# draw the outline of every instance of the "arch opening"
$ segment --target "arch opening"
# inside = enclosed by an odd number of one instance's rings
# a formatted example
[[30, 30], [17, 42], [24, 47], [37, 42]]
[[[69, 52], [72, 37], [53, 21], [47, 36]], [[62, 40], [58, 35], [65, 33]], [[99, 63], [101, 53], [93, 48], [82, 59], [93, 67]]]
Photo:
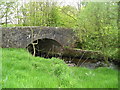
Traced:
[[34, 42], [30, 44], [26, 47], [27, 49], [32, 55], [37, 56], [43, 57], [46, 58], [57, 57], [61, 56], [63, 49], [62, 45], [58, 42], [57, 41], [52, 39], [44, 38], [45, 39], [40, 39], [33, 41]]

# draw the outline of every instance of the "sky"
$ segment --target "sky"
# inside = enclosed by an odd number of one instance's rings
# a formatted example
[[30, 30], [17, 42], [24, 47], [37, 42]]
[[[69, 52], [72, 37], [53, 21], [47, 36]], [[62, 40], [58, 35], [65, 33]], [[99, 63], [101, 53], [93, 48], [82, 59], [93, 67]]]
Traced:
[[82, 0], [57, 0], [55, 1], [62, 2], [64, 3], [62, 4], [69, 5], [76, 6], [77, 2], [80, 2]]

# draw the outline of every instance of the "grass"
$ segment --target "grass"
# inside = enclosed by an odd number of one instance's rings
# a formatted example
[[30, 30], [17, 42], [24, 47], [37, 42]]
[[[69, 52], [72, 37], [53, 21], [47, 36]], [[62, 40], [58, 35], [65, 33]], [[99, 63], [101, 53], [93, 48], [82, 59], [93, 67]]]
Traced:
[[118, 74], [117, 70], [114, 70], [110, 68], [106, 68], [90, 69], [78, 67], [68, 67], [64, 62], [64, 61], [57, 58], [47, 59], [39, 57], [34, 57], [25, 50], [23, 49], [4, 49], [6, 48], [2, 49], [2, 81], [0, 82], [0, 86], [1, 84], [3, 88], [118, 88]]

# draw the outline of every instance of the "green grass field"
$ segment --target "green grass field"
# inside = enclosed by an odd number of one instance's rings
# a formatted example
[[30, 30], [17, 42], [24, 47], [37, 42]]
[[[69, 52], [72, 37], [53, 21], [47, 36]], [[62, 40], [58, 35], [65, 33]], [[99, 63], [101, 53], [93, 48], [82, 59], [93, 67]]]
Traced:
[[0, 86], [1, 84], [3, 88], [118, 88], [118, 71], [110, 68], [106, 68], [90, 69], [78, 67], [69, 67], [63, 62], [65, 61], [56, 58], [48, 59], [43, 58], [39, 57], [34, 57], [25, 50], [23, 49], [2, 49], [2, 81], [0, 82]]

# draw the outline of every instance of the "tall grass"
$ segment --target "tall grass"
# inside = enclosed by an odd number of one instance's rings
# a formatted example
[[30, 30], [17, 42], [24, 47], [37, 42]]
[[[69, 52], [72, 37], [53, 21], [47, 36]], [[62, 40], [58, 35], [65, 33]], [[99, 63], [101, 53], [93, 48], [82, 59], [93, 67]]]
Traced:
[[118, 74], [117, 70], [114, 70], [110, 68], [106, 68], [90, 69], [78, 67], [69, 67], [65, 64], [63, 60], [57, 58], [47, 59], [39, 57], [34, 57], [25, 50], [23, 49], [4, 49], [6, 48], [2, 49], [2, 80], [0, 83], [1, 83], [3, 88], [117, 88], [118, 86]]
[[0, 90], [2, 89], [2, 83], [1, 85], [2, 77], [2, 48], [0, 48]]

